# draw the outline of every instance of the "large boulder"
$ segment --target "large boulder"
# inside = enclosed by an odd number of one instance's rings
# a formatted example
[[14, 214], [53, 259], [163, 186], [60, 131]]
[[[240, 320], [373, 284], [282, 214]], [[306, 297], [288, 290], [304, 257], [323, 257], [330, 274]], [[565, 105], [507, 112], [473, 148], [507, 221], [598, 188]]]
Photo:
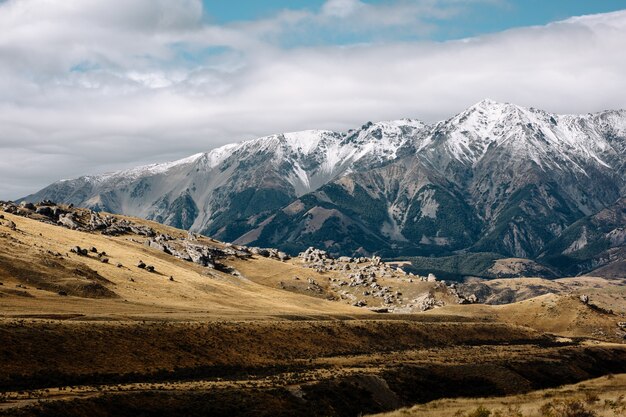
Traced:
[[59, 216], [59, 218], [57, 222], [58, 224], [70, 229], [75, 230], [80, 228], [80, 224], [75, 220], [74, 213], [66, 213], [68, 214], [63, 214]]
[[36, 209], [35, 205], [29, 202], [24, 202], [24, 201], [20, 203], [20, 207], [24, 209], [30, 210], [34, 210], [33, 211]]
[[17, 229], [16, 224], [12, 221], [3, 217], [4, 218], [0, 219], [0, 225], [7, 227], [11, 230], [15, 231]]

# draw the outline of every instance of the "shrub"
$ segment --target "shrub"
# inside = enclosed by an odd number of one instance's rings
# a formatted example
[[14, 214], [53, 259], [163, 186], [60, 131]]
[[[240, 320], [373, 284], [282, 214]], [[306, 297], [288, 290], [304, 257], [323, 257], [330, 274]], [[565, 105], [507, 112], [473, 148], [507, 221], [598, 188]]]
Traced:
[[476, 409], [468, 414], [468, 417], [490, 417], [492, 413], [491, 412], [490, 410], [481, 405]]
[[543, 417], [595, 417], [598, 415], [593, 411], [587, 409], [582, 401], [576, 400], [564, 400], [560, 401], [553, 401], [545, 404], [541, 407], [540, 411]]
[[515, 406], [509, 405], [506, 410], [496, 410], [493, 415], [493, 417], [523, 417], [523, 415], [521, 411], [519, 406]]
[[600, 401], [600, 399], [598, 395], [594, 393], [586, 393], [585, 396], [585, 402], [590, 405], [591, 405]]

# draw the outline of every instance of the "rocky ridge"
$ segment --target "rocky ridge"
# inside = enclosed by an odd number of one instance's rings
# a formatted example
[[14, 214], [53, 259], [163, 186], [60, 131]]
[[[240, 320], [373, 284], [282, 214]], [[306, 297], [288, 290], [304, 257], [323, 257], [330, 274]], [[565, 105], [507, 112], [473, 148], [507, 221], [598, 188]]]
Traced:
[[[424, 311], [451, 303], [465, 304], [476, 300], [476, 297], [465, 297], [456, 292], [456, 284], [447, 284], [443, 281], [438, 281], [434, 275], [421, 276], [406, 272], [399, 268], [395, 268], [384, 262], [379, 256], [365, 257], [348, 257], [344, 256], [335, 258], [326, 251], [310, 247], [297, 256], [305, 267], [313, 269], [321, 273], [336, 272], [340, 273], [340, 277], [329, 277], [329, 290], [336, 294], [339, 299], [359, 307], [369, 307], [376, 311], [385, 312], [405, 312]], [[318, 282], [309, 282], [312, 290], [322, 291]]]

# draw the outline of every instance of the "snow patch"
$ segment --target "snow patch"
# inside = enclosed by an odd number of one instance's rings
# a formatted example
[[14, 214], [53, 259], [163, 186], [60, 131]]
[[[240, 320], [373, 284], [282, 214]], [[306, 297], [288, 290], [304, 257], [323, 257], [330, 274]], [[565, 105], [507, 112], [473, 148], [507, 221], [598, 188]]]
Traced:
[[307, 155], [318, 148], [321, 142], [326, 138], [335, 134], [331, 131], [317, 130], [308, 130], [304, 131], [286, 133], [281, 136], [287, 146], [293, 150], [295, 150]]
[[216, 167], [233, 154], [235, 150], [239, 148], [239, 144], [228, 144], [218, 148], [212, 150], [206, 154], [207, 165], [211, 168], [215, 168]]

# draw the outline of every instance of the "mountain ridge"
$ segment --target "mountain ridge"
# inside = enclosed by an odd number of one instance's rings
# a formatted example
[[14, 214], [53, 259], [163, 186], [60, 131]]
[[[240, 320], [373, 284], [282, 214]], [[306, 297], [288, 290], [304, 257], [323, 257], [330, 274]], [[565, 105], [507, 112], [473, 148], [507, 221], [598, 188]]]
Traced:
[[30, 202], [48, 199], [95, 209], [138, 216], [214, 236], [222, 240], [280, 247], [295, 253], [309, 245], [323, 247], [335, 254], [429, 255], [473, 251], [496, 252], [506, 256], [535, 258], [572, 223], [612, 205], [626, 190], [626, 112], [619, 109], [581, 115], [560, 115], [486, 99], [446, 120], [429, 125], [414, 119], [363, 124], [362, 128], [341, 132], [318, 130], [277, 134], [229, 145], [166, 164], [154, 164], [114, 173], [58, 182], [23, 199]]

